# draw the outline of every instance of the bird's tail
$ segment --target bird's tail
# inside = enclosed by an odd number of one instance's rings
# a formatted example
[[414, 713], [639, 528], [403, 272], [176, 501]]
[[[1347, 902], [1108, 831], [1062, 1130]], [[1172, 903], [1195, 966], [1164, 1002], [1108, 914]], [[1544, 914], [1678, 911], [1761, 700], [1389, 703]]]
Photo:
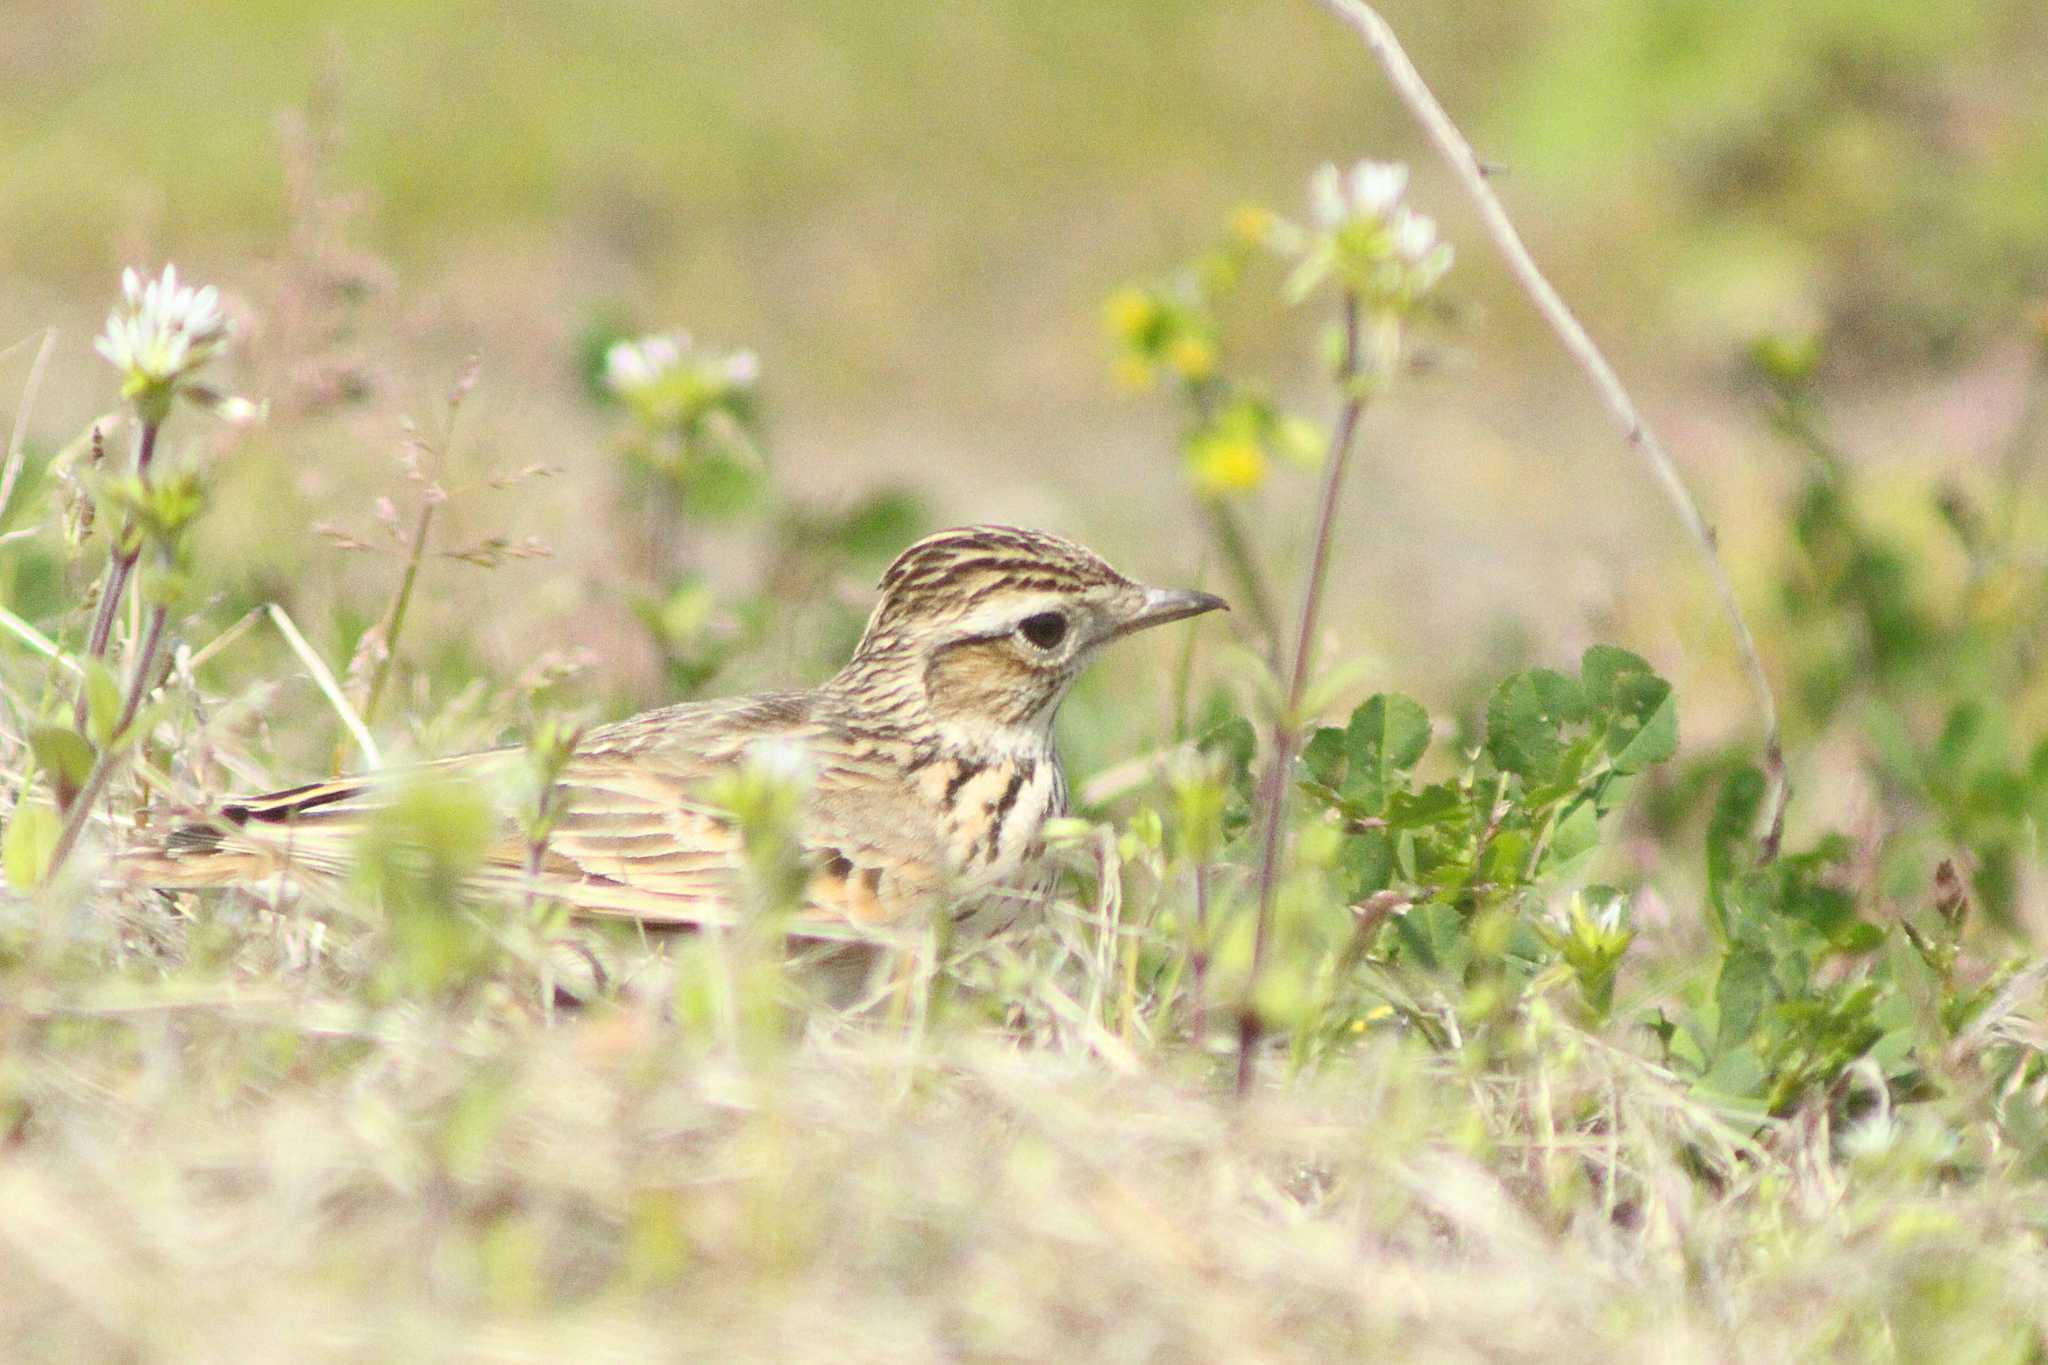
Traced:
[[129, 849], [116, 861], [117, 873], [132, 883], [170, 889], [218, 887], [256, 879], [287, 870], [299, 875], [332, 876], [345, 871], [361, 829], [387, 799], [386, 785], [358, 777], [313, 784], [227, 802], [210, 815], [178, 819], [156, 843]]
[[[478, 786], [489, 796], [502, 787], [506, 769], [495, 762], [507, 751], [440, 761], [409, 772], [338, 779], [225, 802], [209, 815], [173, 818], [154, 842], [125, 852], [117, 859], [117, 875], [133, 885], [172, 890], [226, 887], [286, 873], [296, 881], [333, 882], [354, 867], [364, 829], [407, 783], [433, 774]], [[735, 923], [731, 881], [736, 853], [728, 848], [637, 854], [641, 861], [679, 860], [684, 866], [633, 873], [636, 851], [650, 836], [646, 831], [619, 833], [616, 812], [584, 809], [582, 827], [571, 812], [536, 868], [529, 847], [509, 829], [465, 879], [470, 890], [487, 896], [540, 898], [561, 902], [582, 915], [631, 919], [654, 925], [697, 926]], [[891, 936], [887, 926], [829, 896], [789, 927], [796, 937], [879, 942]], [[713, 822], [693, 827], [699, 841], [728, 826]], [[835, 875], [828, 869], [813, 880], [813, 901]], [[576, 787], [587, 802], [607, 793], [581, 782]]]

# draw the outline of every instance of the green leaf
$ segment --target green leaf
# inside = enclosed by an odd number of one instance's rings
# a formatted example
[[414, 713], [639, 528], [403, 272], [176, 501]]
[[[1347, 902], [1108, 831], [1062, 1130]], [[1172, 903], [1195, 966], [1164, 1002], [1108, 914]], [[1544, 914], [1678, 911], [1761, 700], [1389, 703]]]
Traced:
[[1716, 1054], [1724, 1054], [1750, 1037], [1775, 989], [1772, 957], [1756, 944], [1738, 943], [1728, 950], [1716, 983], [1714, 999], [1720, 1016], [1715, 1048]]
[[87, 784], [95, 761], [94, 750], [84, 737], [67, 727], [51, 725], [31, 727], [28, 737], [31, 749], [39, 763], [50, 773], [53, 789], [60, 807], [68, 807]]
[[1344, 779], [1346, 752], [1346, 731], [1335, 727], [1322, 727], [1317, 730], [1304, 747], [1302, 753], [1302, 765], [1309, 779], [1325, 788], [1336, 789]]
[[1442, 824], [1463, 817], [1468, 809], [1468, 797], [1451, 783], [1437, 783], [1415, 792], [1399, 791], [1391, 793], [1386, 809], [1389, 826], [1396, 830], [1423, 828]]
[[1590, 648], [1582, 658], [1581, 671], [1589, 707], [1605, 721], [1605, 748], [1612, 766], [1619, 772], [1632, 773], [1669, 759], [1676, 750], [1678, 737], [1677, 707], [1671, 686], [1640, 657], [1623, 649], [1603, 645]]
[[1591, 802], [1583, 801], [1578, 803], [1557, 822], [1543, 860], [1543, 874], [1553, 877], [1569, 876], [1597, 847], [1599, 837], [1597, 812]]
[[1257, 750], [1257, 737], [1251, 723], [1241, 716], [1229, 716], [1197, 737], [1196, 748], [1205, 755], [1220, 755], [1226, 772], [1234, 784], [1249, 786], [1253, 761]]
[[55, 811], [42, 803], [24, 803], [17, 806], [0, 842], [0, 865], [9, 884], [25, 892], [39, 885], [47, 875], [52, 855], [61, 831], [61, 823]]
[[1768, 1114], [1768, 1106], [1763, 1103], [1767, 1077], [1765, 1069], [1753, 1049], [1745, 1046], [1728, 1048], [1718, 1056], [1713, 1066], [1694, 1086], [1694, 1095], [1730, 1119], [1752, 1123], [1762, 1121]]
[[1585, 652], [1581, 660], [1581, 675], [1588, 704], [1596, 711], [1610, 711], [1615, 709], [1622, 680], [1637, 676], [1657, 676], [1648, 662], [1630, 651], [1609, 645], [1594, 645]]
[[93, 658], [85, 661], [84, 684], [88, 705], [88, 732], [94, 744], [103, 746], [113, 738], [113, 729], [123, 707], [120, 689], [110, 668], [101, 659]]
[[1591, 789], [1591, 795], [1599, 815], [1603, 817], [1626, 806], [1637, 780], [1636, 774], [1610, 772], [1597, 780]]
[[1356, 902], [1388, 887], [1392, 878], [1394, 863], [1392, 838], [1388, 830], [1375, 828], [1365, 830], [1347, 841], [1340, 860], [1344, 892], [1348, 900]]
[[1456, 972], [1469, 960], [1470, 951], [1464, 930], [1464, 922], [1455, 909], [1439, 902], [1429, 902], [1415, 907], [1392, 921], [1397, 939], [1422, 967], [1433, 971]]
[[1426, 752], [1430, 737], [1430, 724], [1426, 711], [1412, 699], [1396, 694], [1376, 694], [1353, 712], [1345, 736], [1349, 767], [1343, 785], [1343, 795], [1374, 810], [1383, 807], [1397, 786], [1405, 791], [1408, 773]]
[[1708, 828], [1706, 842], [1709, 900], [1725, 917], [1726, 893], [1751, 861], [1751, 837], [1767, 790], [1763, 774], [1753, 767], [1744, 767], [1731, 774], [1721, 790]]
[[1585, 693], [1577, 682], [1553, 670], [1537, 669], [1511, 675], [1494, 692], [1487, 706], [1487, 750], [1500, 769], [1538, 782], [1555, 775], [1566, 748], [1562, 733], [1565, 725], [1583, 722], [1587, 714]]
[[1522, 880], [1525, 863], [1533, 841], [1529, 832], [1519, 829], [1502, 829], [1487, 845], [1476, 872], [1480, 880], [1508, 885], [1519, 884]]

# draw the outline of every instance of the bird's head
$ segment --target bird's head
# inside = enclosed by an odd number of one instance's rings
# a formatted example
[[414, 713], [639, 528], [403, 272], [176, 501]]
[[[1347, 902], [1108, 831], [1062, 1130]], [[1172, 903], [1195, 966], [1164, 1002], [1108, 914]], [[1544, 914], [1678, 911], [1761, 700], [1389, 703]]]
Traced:
[[1193, 590], [1150, 588], [1124, 577], [1093, 552], [1058, 535], [984, 524], [940, 532], [909, 546], [883, 574], [878, 603], [844, 679], [886, 691], [886, 704], [922, 704], [938, 720], [1008, 726], [1047, 724], [1073, 679], [1102, 645], [1129, 633], [1228, 606], [1217, 596]]

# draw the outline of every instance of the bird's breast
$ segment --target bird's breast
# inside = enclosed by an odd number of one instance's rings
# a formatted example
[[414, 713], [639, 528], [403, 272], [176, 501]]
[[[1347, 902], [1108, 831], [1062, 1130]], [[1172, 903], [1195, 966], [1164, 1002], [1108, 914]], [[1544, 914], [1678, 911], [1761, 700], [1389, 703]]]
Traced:
[[1065, 787], [1056, 756], [1047, 746], [1008, 752], [1000, 751], [952, 756], [932, 763], [919, 774], [921, 793], [937, 812], [942, 843], [956, 883], [971, 888], [1012, 881], [1019, 870], [1040, 855], [1043, 822], [1064, 805]]

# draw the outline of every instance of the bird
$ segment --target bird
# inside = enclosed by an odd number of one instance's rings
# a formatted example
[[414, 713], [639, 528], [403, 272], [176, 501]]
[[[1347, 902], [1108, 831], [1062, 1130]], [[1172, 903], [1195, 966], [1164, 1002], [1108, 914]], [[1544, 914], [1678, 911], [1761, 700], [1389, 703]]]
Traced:
[[[881, 575], [878, 600], [848, 664], [819, 687], [665, 706], [581, 733], [548, 789], [552, 822], [538, 847], [508, 815], [468, 884], [478, 893], [539, 895], [585, 916], [630, 918], [655, 927], [731, 923], [746, 910], [744, 838], [732, 811], [715, 800], [716, 783], [762, 760], [793, 776], [803, 789], [797, 837], [805, 878], [791, 932], [826, 938], [925, 925], [942, 915], [999, 930], [1052, 893], [1043, 835], [1047, 820], [1068, 812], [1069, 791], [1052, 737], [1053, 718], [1073, 682], [1101, 649], [1132, 633], [1228, 607], [1224, 599], [1203, 591], [1142, 586], [1075, 541], [1041, 531], [985, 523], [937, 532], [909, 545]], [[438, 760], [408, 774], [386, 771], [227, 800], [122, 858], [127, 881], [169, 890], [247, 884], [282, 873], [301, 879], [339, 878], [350, 868], [363, 830], [412, 778], [468, 784], [488, 794], [514, 784], [527, 753], [514, 746]]]

